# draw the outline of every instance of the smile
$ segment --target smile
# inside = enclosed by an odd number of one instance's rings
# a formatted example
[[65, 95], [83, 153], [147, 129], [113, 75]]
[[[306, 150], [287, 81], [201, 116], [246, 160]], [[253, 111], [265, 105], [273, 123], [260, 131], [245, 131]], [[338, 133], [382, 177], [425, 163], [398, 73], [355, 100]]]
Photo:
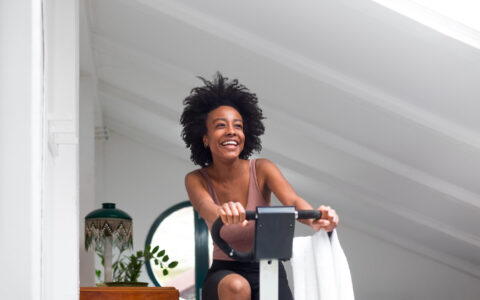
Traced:
[[238, 146], [238, 142], [236, 141], [230, 140], [228, 141], [222, 142], [221, 144], [222, 146], [226, 146], [231, 145]]

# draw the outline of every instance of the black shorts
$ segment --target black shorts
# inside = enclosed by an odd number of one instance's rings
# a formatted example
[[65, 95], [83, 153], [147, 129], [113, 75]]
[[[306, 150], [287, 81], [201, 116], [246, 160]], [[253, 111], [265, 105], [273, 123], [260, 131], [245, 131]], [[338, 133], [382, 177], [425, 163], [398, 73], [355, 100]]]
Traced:
[[[220, 281], [226, 276], [230, 274], [238, 274], [244, 277], [249, 282], [251, 289], [251, 300], [259, 300], [259, 262], [240, 262], [234, 261], [214, 260], [205, 278], [202, 290], [202, 300], [218, 300], [217, 288]], [[284, 300], [294, 300], [289, 286], [285, 270], [283, 264], [279, 262], [279, 299]]]

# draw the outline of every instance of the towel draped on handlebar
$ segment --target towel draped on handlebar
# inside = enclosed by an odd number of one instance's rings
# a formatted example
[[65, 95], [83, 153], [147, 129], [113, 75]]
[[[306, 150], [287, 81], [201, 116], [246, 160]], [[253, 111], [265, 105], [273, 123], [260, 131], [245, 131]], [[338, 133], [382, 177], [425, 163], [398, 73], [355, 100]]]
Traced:
[[293, 272], [294, 290], [294, 298], [297, 300], [354, 300], [354, 296], [351, 276], [347, 260], [339, 242], [336, 230], [333, 231], [330, 237], [325, 231], [321, 230], [310, 236], [293, 238], [293, 255], [291, 259], [291, 263]]

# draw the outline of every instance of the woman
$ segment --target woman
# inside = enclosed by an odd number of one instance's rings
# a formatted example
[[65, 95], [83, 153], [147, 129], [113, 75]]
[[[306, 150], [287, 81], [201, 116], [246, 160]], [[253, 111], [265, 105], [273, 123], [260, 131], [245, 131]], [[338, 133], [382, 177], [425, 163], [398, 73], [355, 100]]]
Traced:
[[[295, 206], [297, 210], [312, 208], [307, 202], [296, 194], [274, 163], [266, 159], [247, 160], [254, 151], [261, 151], [261, 142], [259, 137], [264, 131], [262, 110], [258, 106], [256, 96], [236, 80], [230, 81], [218, 73], [212, 82], [201, 78], [205, 86], [194, 88], [184, 102], [185, 107], [180, 121], [183, 126], [182, 136], [187, 146], [191, 151], [191, 160], [202, 168], [194, 171], [186, 175], [185, 184], [192, 205], [204, 219], [210, 230], [214, 221], [220, 217], [225, 225], [221, 232], [222, 238], [239, 251], [248, 252], [252, 246], [254, 238], [254, 224], [245, 219], [245, 210], [255, 210], [255, 206], [268, 206], [272, 191], [283, 205]], [[202, 298], [207, 300], [258, 299], [259, 288], [258, 275], [259, 270], [258, 263], [235, 262], [214, 245], [213, 263], [207, 274], [202, 291]], [[319, 206], [323, 217], [319, 220], [302, 220], [301, 222], [319, 230], [331, 231], [338, 225], [338, 217], [335, 211], [327, 206]], [[280, 263], [279, 282], [279, 291], [280, 299], [293, 299], [283, 267]]]

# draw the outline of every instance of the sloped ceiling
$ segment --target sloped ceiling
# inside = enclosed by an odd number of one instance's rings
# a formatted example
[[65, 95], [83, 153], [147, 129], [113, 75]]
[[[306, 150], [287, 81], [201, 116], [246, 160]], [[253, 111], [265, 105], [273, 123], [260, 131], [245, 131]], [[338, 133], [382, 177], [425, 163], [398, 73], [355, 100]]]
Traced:
[[194, 86], [199, 85], [198, 75], [210, 78], [218, 70], [230, 78], [237, 78], [258, 95], [266, 117], [267, 133], [263, 139], [264, 149], [261, 155], [278, 163], [299, 193], [313, 204], [329, 203], [339, 211], [345, 224], [429, 257], [480, 279], [480, 185], [477, 180], [480, 176], [480, 95], [480, 50], [452, 39], [370, 1], [280, 1], [104, 0], [81, 2], [81, 64], [83, 75], [95, 77], [103, 124], [110, 128], [187, 160], [189, 156], [180, 138], [179, 116], [182, 110], [182, 100]]

